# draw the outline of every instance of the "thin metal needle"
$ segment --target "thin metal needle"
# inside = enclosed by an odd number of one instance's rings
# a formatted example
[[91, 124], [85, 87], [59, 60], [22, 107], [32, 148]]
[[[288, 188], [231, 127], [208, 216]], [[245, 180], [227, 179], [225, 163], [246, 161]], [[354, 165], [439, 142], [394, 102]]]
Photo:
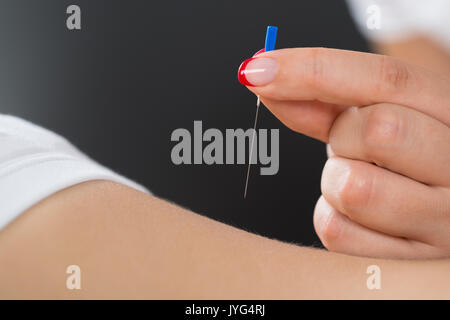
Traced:
[[249, 161], [247, 171], [246, 181], [245, 186], [244, 195], [244, 199], [246, 199], [250, 171], [252, 159], [253, 150], [255, 137], [256, 133], [256, 129], [258, 117], [260, 106], [261, 100], [259, 94], [257, 97], [256, 109], [256, 113], [254, 123], [252, 139], [251, 144], [250, 152], [249, 157]]

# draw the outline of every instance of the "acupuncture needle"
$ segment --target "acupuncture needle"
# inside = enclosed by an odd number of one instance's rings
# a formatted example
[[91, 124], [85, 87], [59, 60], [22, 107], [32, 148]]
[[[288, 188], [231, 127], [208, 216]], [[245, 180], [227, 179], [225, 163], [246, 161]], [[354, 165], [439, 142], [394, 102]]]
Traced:
[[[244, 194], [244, 199], [246, 199], [248, 189], [248, 185], [250, 172], [252, 161], [254, 142], [256, 134], [256, 130], [259, 112], [261, 101], [260, 97], [258, 94], [256, 105], [256, 111], [253, 129], [253, 133], [251, 143], [249, 157], [249, 161], [247, 169], [247, 173], [246, 178]], [[278, 28], [274, 26], [268, 26], [267, 29], [265, 43], [265, 47], [264, 52], [266, 52], [274, 50], [276, 41], [277, 33]]]
[[247, 192], [248, 188], [248, 183], [251, 165], [252, 154], [253, 154], [254, 141], [256, 133], [256, 129], [258, 117], [260, 107], [261, 99], [260, 101], [260, 97], [258, 94], [257, 99], [256, 108], [256, 112], [253, 129], [253, 133], [251, 143], [251, 145], [249, 157], [249, 161], [247, 171], [245, 187], [244, 194], [244, 199], [246, 199]]

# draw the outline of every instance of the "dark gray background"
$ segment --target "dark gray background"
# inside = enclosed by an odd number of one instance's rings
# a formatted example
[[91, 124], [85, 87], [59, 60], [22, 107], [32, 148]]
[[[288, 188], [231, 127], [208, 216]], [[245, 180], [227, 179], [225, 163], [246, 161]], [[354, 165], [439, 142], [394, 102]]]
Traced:
[[[145, 185], [157, 195], [215, 219], [267, 236], [307, 245], [319, 245], [312, 223], [313, 208], [320, 194], [320, 176], [326, 157], [324, 144], [285, 129], [266, 109], [262, 110], [259, 125], [264, 128], [280, 128], [280, 171], [276, 176], [261, 176], [253, 169], [247, 201], [242, 198], [246, 169], [245, 165], [199, 166], [174, 166], [169, 157], [174, 144], [170, 140], [171, 131], [181, 127], [193, 130], [193, 120], [202, 120], [204, 128], [250, 128], [253, 122], [255, 97], [237, 82], [236, 74], [239, 63], [263, 47], [266, 25], [279, 25], [277, 48], [311, 46], [321, 46], [366, 51], [367, 45], [356, 30], [343, 1], [315, 0], [277, 0], [213, 1], [209, 0], [145, 1], [124, 1], [0, 0], [0, 112], [17, 115], [49, 128], [65, 136], [90, 156], [113, 169]], [[82, 12], [82, 31], [69, 31], [66, 27], [66, 7], [71, 4], [80, 5]]]

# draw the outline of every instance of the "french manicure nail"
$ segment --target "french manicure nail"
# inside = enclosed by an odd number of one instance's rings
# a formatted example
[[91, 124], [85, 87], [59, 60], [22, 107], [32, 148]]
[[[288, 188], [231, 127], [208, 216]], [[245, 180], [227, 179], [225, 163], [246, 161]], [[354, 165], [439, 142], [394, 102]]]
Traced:
[[266, 85], [270, 83], [274, 80], [278, 67], [277, 61], [271, 58], [251, 58], [244, 61], [239, 68], [238, 73], [238, 79], [240, 83], [246, 86], [262, 86]]
[[262, 49], [256, 52], [253, 56], [254, 57], [255, 57], [260, 54], [265, 52], [265, 48]]

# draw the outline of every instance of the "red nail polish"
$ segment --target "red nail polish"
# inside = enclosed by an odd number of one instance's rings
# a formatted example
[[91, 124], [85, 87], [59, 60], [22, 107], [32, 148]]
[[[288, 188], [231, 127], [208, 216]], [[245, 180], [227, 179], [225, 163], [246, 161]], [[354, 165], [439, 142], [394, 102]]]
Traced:
[[256, 58], [251, 58], [244, 61], [243, 61], [238, 70], [238, 79], [240, 83], [246, 86], [253, 86], [251, 87], [255, 86], [253, 85], [249, 82], [248, 81], [245, 74], [245, 70], [249, 62], [250, 62]]
[[264, 48], [260, 50], [253, 55], [253, 57], [254, 57], [260, 54], [265, 52], [265, 48]]

